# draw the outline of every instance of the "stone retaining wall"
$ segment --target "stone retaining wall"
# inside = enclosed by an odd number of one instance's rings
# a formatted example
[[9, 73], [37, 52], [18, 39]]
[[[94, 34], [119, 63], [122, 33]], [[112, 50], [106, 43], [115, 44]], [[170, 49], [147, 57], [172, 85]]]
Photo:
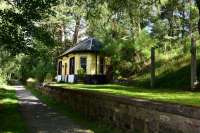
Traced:
[[115, 96], [107, 94], [100, 93], [88, 91], [80, 90], [65, 89], [57, 87], [46, 86], [39, 89], [43, 94], [50, 96], [72, 107], [73, 110], [80, 113], [90, 119], [94, 120], [98, 120], [114, 126], [123, 130], [123, 132], [138, 133], [200, 133], [200, 108], [196, 107], [165, 103], [149, 101], [147, 100], [137, 99], [119, 96]]

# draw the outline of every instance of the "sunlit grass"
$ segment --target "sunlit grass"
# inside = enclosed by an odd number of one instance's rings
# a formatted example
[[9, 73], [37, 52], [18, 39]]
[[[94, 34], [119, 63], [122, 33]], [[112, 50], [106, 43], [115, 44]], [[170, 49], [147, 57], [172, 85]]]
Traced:
[[27, 133], [25, 124], [19, 111], [19, 106], [18, 99], [17, 99], [15, 90], [10, 86], [4, 85], [0, 85], [0, 133]]
[[95, 85], [77, 84], [51, 84], [51, 86], [57, 86], [65, 88], [78, 90], [91, 91], [99, 92], [104, 93], [112, 94], [116, 95], [133, 97], [138, 98], [142, 98], [151, 100], [168, 102], [175, 103], [183, 104], [187, 105], [200, 106], [200, 92], [192, 92], [181, 90], [163, 89], [154, 89], [140, 88], [128, 86], [118, 85], [114, 84], [100, 85]]
[[0, 104], [17, 104], [18, 103], [17, 100], [14, 100], [10, 98], [4, 98], [4, 99], [0, 101]]

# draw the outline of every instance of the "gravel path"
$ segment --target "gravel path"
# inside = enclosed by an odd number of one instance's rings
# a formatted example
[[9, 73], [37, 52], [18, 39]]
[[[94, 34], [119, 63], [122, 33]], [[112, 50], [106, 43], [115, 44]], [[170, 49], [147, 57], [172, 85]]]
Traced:
[[20, 109], [29, 129], [30, 133], [92, 133], [92, 131], [83, 128], [79, 125], [75, 123], [71, 120], [65, 116], [57, 112], [49, 107], [45, 104], [40, 101], [39, 99], [32, 95], [30, 91], [25, 89], [23, 86], [15, 86], [17, 96], [19, 99], [21, 107], [21, 109]]

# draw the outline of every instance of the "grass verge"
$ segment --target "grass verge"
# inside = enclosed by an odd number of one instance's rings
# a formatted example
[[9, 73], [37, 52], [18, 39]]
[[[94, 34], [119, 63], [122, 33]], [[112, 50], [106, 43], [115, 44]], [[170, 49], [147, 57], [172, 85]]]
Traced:
[[52, 86], [62, 87], [62, 88], [79, 90], [88, 91], [93, 91], [101, 93], [107, 93], [115, 95], [125, 96], [137, 98], [141, 98], [156, 101], [161, 101], [165, 102], [182, 104], [187, 105], [191, 105], [200, 107], [200, 92], [193, 92], [182, 90], [162, 88], [156, 89], [150, 89], [138, 87], [121, 85], [113, 84], [97, 85], [77, 84], [72, 84], [62, 83], [64, 84], [58, 83], [60, 84], [49, 84]]
[[44, 95], [40, 92], [30, 87], [27, 87], [32, 93], [34, 95], [40, 99], [41, 101], [45, 103], [49, 106], [55, 109], [59, 112], [60, 112], [65, 115], [71, 119], [75, 122], [81, 125], [82, 126], [87, 128], [91, 130], [95, 133], [120, 133], [120, 131], [108, 125], [102, 124], [101, 122], [97, 122], [91, 121], [84, 117], [79, 113], [78, 112], [74, 112], [70, 107], [60, 102], [59, 102], [52, 98]]
[[12, 89], [12, 87], [4, 85], [0, 86], [0, 133], [27, 133], [26, 125], [21, 115], [19, 110], [19, 106], [18, 99], [17, 99], [15, 90]]

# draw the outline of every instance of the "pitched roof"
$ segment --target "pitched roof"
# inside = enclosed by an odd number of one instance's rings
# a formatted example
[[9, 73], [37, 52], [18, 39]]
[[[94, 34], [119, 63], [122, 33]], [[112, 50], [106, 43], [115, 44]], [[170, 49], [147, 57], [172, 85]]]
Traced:
[[87, 52], [85, 51], [90, 52], [99, 52], [102, 46], [102, 43], [97, 40], [94, 38], [89, 38], [85, 39], [82, 41], [76, 44], [77, 45], [67, 50], [62, 54], [61, 53], [60, 57], [66, 55], [70, 53], [79, 52]]

